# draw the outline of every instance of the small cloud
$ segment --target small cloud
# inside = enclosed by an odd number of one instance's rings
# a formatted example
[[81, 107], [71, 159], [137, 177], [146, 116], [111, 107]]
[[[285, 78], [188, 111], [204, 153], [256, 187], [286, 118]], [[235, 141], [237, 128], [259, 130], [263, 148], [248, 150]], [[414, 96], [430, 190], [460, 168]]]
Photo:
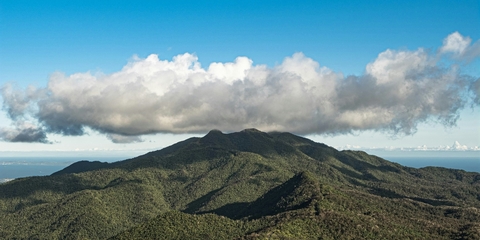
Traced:
[[421, 145], [423, 146], [419, 146], [414, 150], [421, 151], [425, 151], [430, 149], [426, 146], [428, 145]]
[[462, 145], [457, 141], [455, 141], [451, 148], [453, 150], [462, 151], [469, 150], [469, 149], [466, 145]]
[[478, 146], [468, 147], [467, 145], [463, 145], [461, 144], [457, 141], [455, 141], [452, 146], [444, 146], [430, 147], [426, 145], [426, 144], [415, 147], [395, 147], [391, 146], [385, 147], [363, 147], [355, 145], [347, 145], [339, 147], [335, 147], [336, 149], [341, 150], [362, 150], [366, 151], [370, 150], [389, 151], [409, 151], [407, 152], [416, 151], [480, 151], [480, 147]]
[[363, 148], [357, 145], [353, 145], [347, 144], [348, 145], [337, 147], [335, 147], [336, 149], [341, 150], [358, 150]]
[[443, 45], [440, 49], [440, 52], [443, 53], [451, 52], [458, 55], [462, 55], [466, 50], [472, 41], [471, 38], [462, 36], [459, 32], [454, 32], [446, 37], [443, 41]]
[[468, 61], [472, 60], [480, 55], [480, 40], [471, 45], [472, 40], [470, 37], [466, 37], [462, 35], [458, 32], [454, 32], [446, 37], [443, 41], [443, 45], [440, 49], [439, 52], [443, 54], [446, 53], [452, 53], [455, 58], [463, 59]]
[[114, 143], [130, 143], [143, 142], [143, 141], [140, 137], [136, 136], [125, 136], [117, 134], [107, 134], [107, 138], [109, 139]]
[[0, 179], [0, 183], [3, 183], [8, 182], [13, 180], [15, 179], [4, 178], [6, 179]]

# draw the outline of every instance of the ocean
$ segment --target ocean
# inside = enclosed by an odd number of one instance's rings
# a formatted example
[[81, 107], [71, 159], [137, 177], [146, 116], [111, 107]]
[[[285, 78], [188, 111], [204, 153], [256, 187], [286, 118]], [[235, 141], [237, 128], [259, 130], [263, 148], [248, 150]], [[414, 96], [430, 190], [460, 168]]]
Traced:
[[480, 173], [480, 158], [476, 157], [386, 157], [385, 159], [392, 162], [396, 162], [402, 165], [410, 167], [419, 168], [430, 166], [457, 169], [459, 169], [471, 172], [476, 172]]
[[[122, 160], [117, 157], [108, 157], [89, 159], [78, 157], [55, 158], [29, 157], [24, 157], [6, 158], [0, 157], [0, 183], [8, 181], [17, 178], [32, 176], [42, 176], [49, 175], [64, 168], [69, 165], [77, 161], [86, 160], [108, 162], [112, 162]], [[471, 172], [480, 172], [480, 159], [475, 157], [392, 157], [386, 157], [387, 160], [398, 163], [405, 166], [417, 168], [432, 166], [459, 169]]]
[[121, 160], [117, 157], [105, 157], [90, 159], [83, 157], [0, 157], [0, 183], [19, 178], [33, 176], [46, 176], [63, 169], [64, 168], [75, 162], [83, 160], [110, 162]]

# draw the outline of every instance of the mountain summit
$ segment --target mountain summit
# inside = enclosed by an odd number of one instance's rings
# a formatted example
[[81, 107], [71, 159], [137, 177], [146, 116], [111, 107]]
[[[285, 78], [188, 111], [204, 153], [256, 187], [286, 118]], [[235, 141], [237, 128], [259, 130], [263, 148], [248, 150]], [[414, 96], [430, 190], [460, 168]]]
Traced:
[[477, 239], [480, 235], [480, 174], [458, 170], [431, 167], [420, 169], [408, 168], [360, 151], [341, 151], [293, 134], [276, 132], [266, 133], [251, 128], [242, 131], [226, 134], [214, 129], [201, 138], [190, 138], [160, 150], [127, 160], [111, 163], [80, 161], [50, 176], [21, 178], [0, 185], [0, 213], [2, 221], [0, 235], [8, 239], [107, 239], [182, 239], [283, 238], [287, 239], [354, 238], [396, 239], [402, 238], [445, 239]]

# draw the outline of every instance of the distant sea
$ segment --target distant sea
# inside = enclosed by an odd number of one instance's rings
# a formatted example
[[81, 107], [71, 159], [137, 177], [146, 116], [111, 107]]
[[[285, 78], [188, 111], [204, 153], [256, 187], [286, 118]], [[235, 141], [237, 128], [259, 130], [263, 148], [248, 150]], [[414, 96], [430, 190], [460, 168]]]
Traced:
[[471, 172], [476, 172], [480, 173], [480, 157], [386, 157], [385, 159], [392, 162], [396, 162], [402, 165], [410, 167], [419, 168], [430, 166], [457, 169], [459, 169]]
[[0, 183], [19, 178], [33, 176], [42, 176], [49, 175], [62, 169], [77, 161], [86, 160], [92, 161], [111, 162], [122, 160], [117, 157], [106, 157], [91, 159], [86, 158], [82, 157], [36, 157], [0, 157]]
[[[124, 160], [117, 157], [107, 157], [92, 159], [77, 157], [55, 158], [29, 157], [19, 157], [11, 158], [5, 157], [0, 157], [0, 183], [19, 178], [31, 176], [42, 176], [49, 175], [64, 168], [73, 163], [82, 160], [109, 162]], [[432, 166], [459, 169], [471, 172], [480, 172], [480, 158], [474, 157], [390, 157], [386, 157], [387, 160], [398, 163], [405, 166], [417, 168]]]

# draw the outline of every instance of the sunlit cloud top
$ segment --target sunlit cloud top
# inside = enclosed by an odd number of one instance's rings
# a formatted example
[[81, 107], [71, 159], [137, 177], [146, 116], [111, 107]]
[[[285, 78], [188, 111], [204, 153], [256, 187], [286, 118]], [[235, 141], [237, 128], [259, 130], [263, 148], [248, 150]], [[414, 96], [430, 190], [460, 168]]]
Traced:
[[[345, 134], [354, 131], [373, 130], [395, 135], [407, 135], [414, 134], [419, 123], [433, 121], [449, 126], [455, 125], [460, 110], [468, 104], [480, 104], [480, 85], [478, 76], [465, 75], [460, 66], [480, 56], [480, 43], [455, 32], [446, 37], [436, 53], [420, 48], [416, 50], [385, 50], [372, 62], [366, 65], [364, 74], [347, 76], [329, 69], [300, 52], [285, 58], [279, 65], [272, 67], [255, 63], [247, 57], [238, 57], [232, 62], [215, 62], [206, 67], [201, 66], [195, 54], [187, 53], [178, 55], [171, 60], [163, 60], [153, 53], [144, 59], [136, 57], [119, 71], [108, 75], [88, 72], [68, 75], [58, 72], [51, 74], [47, 87], [39, 88], [15, 89], [11, 83], [2, 86], [3, 109], [12, 120], [12, 126], [0, 127], [0, 139], [13, 142], [38, 142], [49, 143], [48, 134], [52, 133], [73, 136], [85, 135], [87, 128], [100, 132], [116, 143], [139, 142], [142, 135], [161, 133], [200, 133], [215, 129], [230, 132], [252, 127], [265, 131], [286, 131], [301, 134]], [[452, 65], [439, 64], [445, 58]]]

